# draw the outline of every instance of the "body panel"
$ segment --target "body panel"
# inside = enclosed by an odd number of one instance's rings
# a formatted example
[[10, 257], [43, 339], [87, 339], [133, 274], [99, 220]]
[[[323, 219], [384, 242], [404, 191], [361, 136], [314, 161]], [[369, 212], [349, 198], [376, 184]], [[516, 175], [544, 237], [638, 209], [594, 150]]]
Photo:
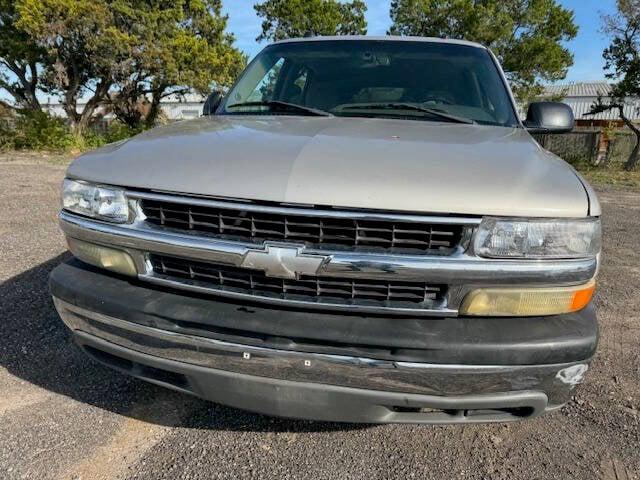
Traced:
[[294, 38], [281, 40], [271, 43], [274, 45], [290, 43], [311, 42], [334, 41], [375, 41], [386, 42], [415, 42], [438, 43], [446, 43], [470, 46], [478, 48], [485, 49], [486, 47], [478, 43], [465, 40], [455, 39], [447, 39], [435, 37], [406, 36], [384, 35], [378, 36], [360, 35], [342, 35], [338, 36], [324, 36], [301, 38]]
[[208, 196], [276, 202], [429, 213], [549, 217], [582, 217], [588, 215], [589, 201], [581, 181], [564, 162], [540, 148], [524, 129], [389, 119], [291, 117], [287, 116], [220, 116], [179, 123], [147, 132], [129, 141], [85, 154], [73, 163], [68, 172], [69, 177], [118, 186]]
[[[173, 389], [233, 406], [270, 414], [319, 420], [392, 422], [399, 421], [434, 423], [464, 421], [467, 416], [432, 418], [430, 409], [492, 409], [491, 417], [475, 417], [477, 421], [505, 421], [532, 417], [535, 413], [512, 417], [507, 408], [536, 406], [535, 415], [568, 402], [577, 385], [583, 381], [597, 342], [597, 327], [593, 310], [551, 319], [521, 319], [528, 326], [511, 324], [508, 328], [497, 328], [495, 324], [506, 320], [493, 318], [424, 320], [375, 317], [354, 317], [296, 311], [271, 310], [198, 297], [185, 297], [172, 292], [146, 288], [109, 274], [92, 270], [75, 261], [59, 266], [51, 275], [51, 288], [58, 311], [75, 338], [90, 356], [116, 369]], [[304, 338], [336, 335], [328, 346], [308, 345], [286, 337], [294, 334]], [[379, 414], [360, 414], [374, 405], [427, 408], [426, 412], [391, 408]], [[341, 389], [353, 389], [352, 410], [346, 412], [335, 393]], [[270, 382], [279, 386], [261, 394], [259, 402], [250, 401], [258, 382]], [[376, 337], [385, 347], [349, 345], [355, 339], [371, 343]], [[252, 376], [235, 387], [223, 378], [241, 378]], [[241, 334], [254, 329], [272, 334]], [[383, 399], [372, 402], [366, 398], [374, 393]], [[386, 346], [390, 337], [397, 346], [391, 349]], [[217, 323], [227, 326], [218, 332], [213, 326]], [[314, 392], [307, 398], [304, 393], [309, 386]], [[287, 399], [287, 410], [277, 408]], [[394, 416], [391, 411], [414, 414]], [[192, 326], [201, 323], [203, 328], [199, 332]], [[523, 395], [522, 403], [510, 403]], [[219, 393], [234, 391], [232, 397]], [[283, 382], [292, 388], [283, 390]]]
[[253, 302], [242, 302], [210, 296], [191, 296], [182, 291], [135, 282], [100, 271], [73, 259], [54, 270], [49, 281], [53, 297], [87, 310], [176, 334], [211, 338], [225, 342], [287, 351], [373, 358], [379, 360], [440, 364], [476, 366], [561, 364], [588, 360], [595, 354], [598, 337], [598, 328], [594, 309], [590, 307], [580, 312], [548, 317], [441, 317], [426, 318], [362, 313], [354, 315], [336, 312], [277, 307]]

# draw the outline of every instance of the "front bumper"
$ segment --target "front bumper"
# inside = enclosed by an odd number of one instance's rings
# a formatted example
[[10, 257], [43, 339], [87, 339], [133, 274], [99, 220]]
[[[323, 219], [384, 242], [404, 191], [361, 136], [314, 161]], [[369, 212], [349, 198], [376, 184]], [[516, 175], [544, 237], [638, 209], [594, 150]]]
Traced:
[[[540, 261], [520, 261], [509, 259], [490, 259], [478, 257], [461, 250], [451, 255], [442, 256], [436, 255], [376, 254], [372, 252], [320, 251], [304, 248], [304, 254], [330, 255], [331, 260], [322, 266], [317, 276], [330, 279], [334, 277], [360, 279], [404, 280], [447, 284], [446, 301], [432, 309], [362, 305], [347, 303], [321, 303], [305, 300], [282, 299], [276, 296], [249, 295], [230, 289], [212, 288], [210, 284], [167, 277], [154, 271], [149, 260], [150, 253], [242, 268], [247, 255], [256, 248], [256, 244], [233, 241], [212, 237], [201, 236], [155, 227], [144, 221], [137, 221], [131, 224], [114, 224], [85, 218], [63, 211], [60, 214], [60, 226], [67, 237], [123, 250], [131, 256], [137, 268], [139, 279], [167, 288], [175, 288], [209, 294], [245, 302], [257, 301], [283, 308], [302, 308], [306, 310], [339, 311], [349, 314], [362, 313], [390, 316], [410, 315], [436, 318], [457, 316], [461, 303], [469, 292], [479, 286], [549, 286], [585, 284], [596, 275], [598, 262], [595, 258], [568, 260]], [[143, 196], [140, 192], [127, 192], [127, 196], [134, 199]], [[472, 222], [473, 220], [454, 217], [456, 222]]]
[[[367, 422], [457, 423], [507, 421], [533, 417], [564, 404], [582, 380], [597, 343], [597, 326], [592, 309], [568, 316], [538, 319], [538, 327], [524, 334], [509, 326], [512, 319], [390, 319], [268, 309], [260, 306], [240, 305], [216, 299], [159, 289], [98, 271], [73, 260], [55, 269], [51, 277], [51, 289], [59, 313], [84, 351], [104, 364], [146, 380], [224, 404], [272, 415], [332, 421]], [[396, 347], [385, 352], [373, 346], [376, 338], [368, 338], [368, 345], [358, 345], [354, 340], [368, 337], [357, 332], [373, 324], [386, 326], [388, 330], [375, 336]], [[305, 342], [283, 338], [278, 330], [296, 332], [315, 322], [318, 328], [307, 330]], [[341, 322], [343, 341], [326, 341], [332, 322]], [[404, 334], [422, 330], [421, 343], [409, 345], [410, 338]], [[253, 324], [252, 333], [239, 343], [239, 331], [247, 332]], [[519, 319], [530, 327], [535, 321]], [[502, 322], [504, 328], [495, 329], [496, 321]]]

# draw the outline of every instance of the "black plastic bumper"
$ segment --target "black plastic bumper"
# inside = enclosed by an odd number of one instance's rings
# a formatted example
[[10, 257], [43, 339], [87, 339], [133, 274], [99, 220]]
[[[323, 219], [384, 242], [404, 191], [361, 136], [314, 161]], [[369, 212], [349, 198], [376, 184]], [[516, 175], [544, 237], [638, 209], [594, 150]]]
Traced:
[[518, 420], [538, 416], [544, 412], [548, 401], [545, 393], [530, 391], [443, 397], [439, 396], [378, 391], [307, 382], [299, 382], [255, 376], [206, 368], [156, 357], [139, 353], [79, 332], [74, 338], [84, 351], [99, 362], [123, 372], [165, 387], [199, 396], [218, 403], [268, 415], [312, 420], [361, 423], [473, 423]]
[[258, 305], [239, 304], [209, 296], [200, 296], [181, 291], [164, 290], [103, 272], [72, 259], [53, 271], [50, 283], [52, 294], [56, 297], [83, 308], [152, 327], [250, 345], [287, 350], [350, 355], [397, 361], [476, 365], [535, 365], [573, 362], [590, 359], [595, 353], [598, 340], [598, 327], [594, 310], [591, 306], [579, 313], [547, 317], [501, 318], [460, 317], [456, 318], [419, 318], [363, 316], [276, 309]]
[[[565, 403], [582, 376], [597, 346], [598, 326], [591, 306], [578, 314], [533, 318], [449, 318], [437, 319], [343, 315], [266, 308], [258, 305], [246, 305], [174, 291], [162, 290], [99, 271], [73, 260], [56, 268], [51, 276], [51, 291], [79, 344], [96, 359], [135, 376], [222, 403], [269, 414], [326, 420], [374, 422], [451, 422], [502, 421], [530, 417]], [[77, 307], [77, 311], [67, 311], [61, 304]]]

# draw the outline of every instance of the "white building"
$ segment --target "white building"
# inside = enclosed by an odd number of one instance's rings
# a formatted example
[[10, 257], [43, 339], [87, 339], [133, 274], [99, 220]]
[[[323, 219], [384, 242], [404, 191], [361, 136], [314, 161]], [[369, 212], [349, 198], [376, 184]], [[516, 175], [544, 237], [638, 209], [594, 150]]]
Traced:
[[[610, 93], [611, 87], [607, 82], [581, 82], [547, 86], [543, 95], [546, 98], [559, 98], [571, 107], [578, 124], [592, 123], [596, 122], [601, 123], [604, 121], [619, 121], [618, 110], [610, 110], [594, 115], [586, 115], [597, 100], [600, 94], [605, 104]], [[624, 110], [625, 116], [633, 120], [640, 120], [640, 99], [629, 99]]]
[[202, 115], [203, 107], [206, 97], [196, 94], [187, 94], [183, 96], [171, 95], [162, 100], [161, 104], [163, 112], [168, 120], [179, 120], [196, 118]]
[[[190, 119], [199, 117], [202, 113], [203, 106], [206, 98], [197, 94], [187, 94], [182, 96], [176, 95], [171, 95], [163, 99], [161, 103], [162, 110], [166, 118], [173, 121], [178, 120]], [[53, 97], [43, 100], [41, 103], [43, 110], [47, 111], [54, 116], [65, 118], [66, 114], [61, 103], [58, 98]], [[84, 109], [86, 102], [80, 101], [77, 105], [79, 113]], [[104, 118], [108, 120], [114, 118], [112, 114], [108, 114]]]

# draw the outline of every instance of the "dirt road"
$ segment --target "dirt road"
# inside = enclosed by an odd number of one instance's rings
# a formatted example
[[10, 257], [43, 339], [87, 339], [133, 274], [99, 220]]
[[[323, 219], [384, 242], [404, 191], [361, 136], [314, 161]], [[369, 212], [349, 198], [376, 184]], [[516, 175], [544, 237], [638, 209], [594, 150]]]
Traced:
[[589, 375], [574, 401], [562, 410], [542, 418], [519, 424], [439, 427], [411, 426], [363, 427], [272, 419], [209, 403], [127, 378], [91, 362], [75, 349], [54, 310], [47, 291], [47, 273], [66, 256], [63, 239], [56, 226], [59, 188], [65, 167], [22, 160], [0, 161], [0, 479], [102, 479], [250, 478], [377, 479], [404, 478], [539, 479], [600, 479], [613, 480], [640, 479], [640, 222], [640, 192], [599, 189], [604, 207], [605, 247], [597, 302], [603, 335], [598, 356]]

